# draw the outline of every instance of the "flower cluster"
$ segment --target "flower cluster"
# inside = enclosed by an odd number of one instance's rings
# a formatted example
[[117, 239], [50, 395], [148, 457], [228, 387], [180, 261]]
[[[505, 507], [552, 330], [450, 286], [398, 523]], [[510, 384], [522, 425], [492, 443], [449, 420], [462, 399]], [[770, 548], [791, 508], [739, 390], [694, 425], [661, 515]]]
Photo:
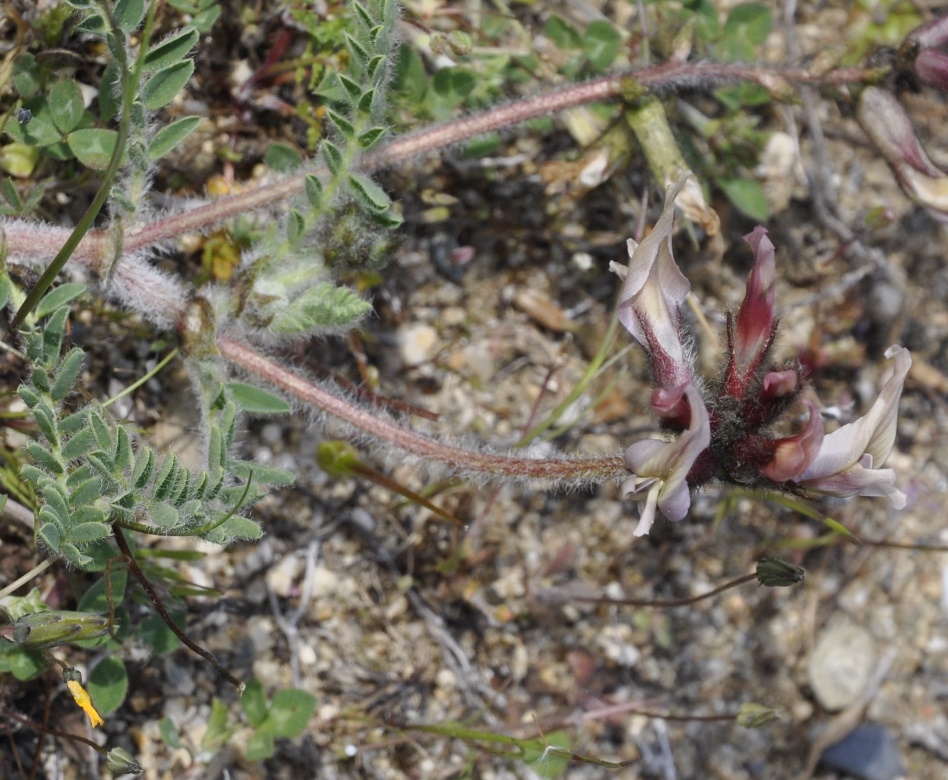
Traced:
[[[909, 350], [894, 345], [885, 353], [894, 363], [883, 380], [879, 397], [865, 416], [826, 435], [819, 409], [811, 400], [800, 398], [805, 384], [800, 366], [791, 362], [778, 367], [770, 360], [778, 325], [775, 315], [775, 249], [761, 226], [744, 238], [754, 251], [754, 264], [739, 311], [727, 317], [727, 350], [719, 377], [707, 384], [695, 377], [694, 362], [683, 328], [681, 309], [691, 287], [672, 256], [674, 202], [683, 185], [682, 181], [668, 189], [663, 213], [652, 232], [640, 243], [628, 241], [629, 265], [610, 264], [622, 280], [618, 317], [649, 357], [654, 386], [650, 404], [665, 431], [679, 434], [673, 441], [649, 439], [631, 444], [624, 456], [631, 475], [623, 484], [623, 495], [646, 499], [635, 536], [647, 534], [659, 509], [669, 520], [681, 520], [689, 509], [691, 491], [712, 480], [806, 494], [887, 496], [894, 508], [901, 509], [907, 499], [895, 486], [895, 472], [881, 468], [893, 447], [896, 429], [898, 404], [911, 361]], [[780, 437], [772, 431], [782, 417], [802, 407], [808, 417], [797, 434]]]

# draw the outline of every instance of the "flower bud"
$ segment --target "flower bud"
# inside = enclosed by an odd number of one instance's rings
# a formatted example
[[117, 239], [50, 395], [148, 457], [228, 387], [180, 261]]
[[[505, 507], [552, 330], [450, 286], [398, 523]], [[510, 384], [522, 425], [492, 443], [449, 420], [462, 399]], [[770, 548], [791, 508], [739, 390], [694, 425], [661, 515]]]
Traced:
[[948, 53], [935, 49], [922, 49], [915, 58], [914, 65], [914, 70], [919, 79], [928, 86], [941, 91], [948, 91]]
[[114, 774], [143, 774], [143, 768], [128, 752], [121, 748], [113, 748], [106, 754], [107, 768]]
[[758, 561], [756, 572], [757, 579], [761, 585], [769, 587], [786, 587], [803, 582], [805, 574], [804, 569], [793, 565], [777, 557], [765, 556]]
[[738, 725], [748, 728], [758, 728], [780, 719], [777, 711], [771, 708], [751, 702], [747, 702], [742, 704], [736, 719]]
[[922, 48], [935, 48], [948, 44], [948, 15], [944, 15], [925, 23], [908, 34], [907, 40], [915, 42]]
[[876, 87], [867, 87], [860, 96], [857, 118], [864, 131], [893, 169], [904, 192], [914, 201], [925, 208], [938, 220], [948, 223], [948, 175], [932, 162], [916, 137], [912, 123], [902, 106], [891, 93]]
[[70, 642], [98, 638], [108, 633], [108, 619], [100, 615], [80, 612], [58, 611], [48, 611], [25, 615], [13, 623], [12, 641], [23, 646], [36, 649], [53, 647]]

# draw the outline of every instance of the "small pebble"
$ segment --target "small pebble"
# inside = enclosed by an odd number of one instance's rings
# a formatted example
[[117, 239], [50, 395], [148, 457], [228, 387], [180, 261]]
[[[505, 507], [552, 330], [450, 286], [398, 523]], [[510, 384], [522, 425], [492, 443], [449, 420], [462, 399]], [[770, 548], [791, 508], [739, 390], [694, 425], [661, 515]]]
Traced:
[[815, 646], [809, 660], [809, 680], [815, 696], [821, 705], [828, 711], [841, 710], [855, 703], [865, 689], [875, 664], [876, 652], [874, 639], [865, 629], [851, 622], [844, 620], [832, 624], [822, 633]]
[[398, 342], [400, 354], [405, 364], [409, 366], [418, 366], [428, 362], [433, 358], [437, 351], [438, 345], [438, 335], [434, 328], [424, 324], [415, 324], [401, 328], [398, 333]]
[[848, 775], [859, 780], [895, 780], [905, 774], [897, 743], [888, 730], [880, 724], [862, 724], [842, 740], [826, 749], [821, 756], [821, 762], [824, 766], [844, 772]]

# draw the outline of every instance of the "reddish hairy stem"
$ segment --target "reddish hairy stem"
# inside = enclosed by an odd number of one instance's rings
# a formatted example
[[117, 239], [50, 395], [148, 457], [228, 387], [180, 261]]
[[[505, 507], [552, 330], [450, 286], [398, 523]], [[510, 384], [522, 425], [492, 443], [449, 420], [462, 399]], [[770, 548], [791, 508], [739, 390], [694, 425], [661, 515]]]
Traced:
[[629, 474], [624, 459], [620, 455], [588, 458], [535, 459], [473, 451], [438, 441], [379, 417], [323, 389], [263, 356], [248, 346], [222, 334], [217, 339], [218, 350], [224, 358], [308, 404], [366, 433], [375, 439], [386, 441], [404, 451], [423, 458], [444, 463], [463, 470], [499, 476], [557, 480], [573, 480], [586, 481], [620, 477]]
[[[362, 158], [357, 168], [368, 173], [394, 165], [421, 154], [436, 152], [474, 137], [580, 105], [622, 97], [633, 98], [648, 90], [703, 87], [732, 81], [753, 81], [773, 90], [789, 89], [789, 83], [843, 84], [878, 80], [879, 71], [859, 68], [839, 69], [820, 75], [813, 74], [803, 68], [764, 67], [738, 63], [703, 63], [669, 62], [654, 67], [601, 77], [581, 84], [573, 84], [482, 112], [404, 135]], [[303, 192], [305, 174], [300, 174], [238, 194], [233, 195], [128, 232], [124, 242], [124, 252], [133, 252], [167, 239], [198, 230], [236, 215], [276, 203]], [[324, 173], [324, 168], [310, 171], [317, 175]]]

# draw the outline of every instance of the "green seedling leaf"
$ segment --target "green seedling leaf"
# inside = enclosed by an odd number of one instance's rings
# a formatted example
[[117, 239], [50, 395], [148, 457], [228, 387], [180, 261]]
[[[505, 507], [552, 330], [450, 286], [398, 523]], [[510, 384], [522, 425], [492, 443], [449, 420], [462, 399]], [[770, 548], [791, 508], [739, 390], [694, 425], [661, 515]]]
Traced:
[[757, 222], [766, 223], [769, 219], [769, 207], [763, 190], [757, 182], [746, 179], [717, 179], [715, 183], [719, 186], [731, 202], [742, 212]]
[[309, 693], [296, 689], [280, 690], [275, 694], [265, 721], [258, 726], [258, 733], [271, 735], [277, 737], [294, 738], [304, 731], [316, 707], [316, 698]]
[[544, 36], [549, 39], [559, 48], [564, 50], [580, 48], [583, 44], [582, 39], [578, 32], [560, 17], [554, 15], [549, 18], [544, 28]]
[[227, 387], [233, 400], [241, 410], [251, 414], [285, 414], [290, 412], [292, 408], [290, 404], [281, 397], [253, 385], [237, 382], [227, 383]]
[[621, 35], [613, 25], [605, 21], [593, 21], [587, 28], [582, 39], [582, 47], [591, 65], [598, 70], [603, 70], [611, 66], [615, 59], [622, 41]]
[[452, 108], [462, 103], [465, 99], [475, 88], [477, 84], [477, 78], [472, 71], [457, 67], [445, 67], [436, 72], [432, 80], [432, 90], [442, 104]]
[[116, 147], [118, 136], [116, 132], [112, 130], [96, 128], [74, 130], [67, 137], [67, 142], [70, 150], [82, 164], [95, 170], [103, 170], [107, 168]]
[[64, 134], [76, 128], [82, 116], [85, 109], [82, 93], [77, 83], [72, 80], [62, 80], [52, 86], [47, 101], [53, 121], [58, 129]]
[[3, 598], [1, 602], [7, 617], [12, 620], [16, 620], [24, 616], [45, 611], [48, 609], [42, 593], [39, 588], [34, 587], [25, 595], [21, 597], [9, 595]]
[[126, 670], [122, 661], [113, 655], [102, 660], [90, 673], [88, 681], [88, 690], [99, 713], [103, 716], [109, 715], [116, 711], [125, 699], [128, 688], [128, 680]]
[[263, 724], [266, 719], [268, 710], [265, 695], [262, 684], [257, 678], [252, 678], [247, 684], [243, 694], [240, 699], [241, 706], [250, 725], [256, 728]]
[[182, 743], [180, 739], [180, 735], [172, 719], [166, 716], [159, 721], [159, 732], [165, 744], [174, 749], [178, 749], [182, 747]]
[[189, 59], [163, 68], [152, 75], [146, 83], [142, 91], [142, 96], [145, 107], [151, 110], [156, 110], [170, 103], [189, 81], [194, 70], [194, 62]]
[[169, 153], [198, 127], [202, 120], [199, 116], [182, 117], [160, 129], [151, 140], [148, 145], [147, 155], [152, 160], [158, 160]]
[[192, 28], [186, 28], [185, 30], [164, 40], [149, 51], [144, 60], [144, 69], [148, 72], [153, 72], [181, 61], [199, 40], [200, 36], [197, 30]]
[[760, 3], [746, 3], [732, 7], [724, 26], [724, 33], [725, 37], [744, 40], [754, 45], [760, 45], [764, 43], [772, 28], [772, 11], [767, 5]]
[[363, 206], [371, 211], [380, 212], [390, 208], [391, 201], [387, 193], [369, 177], [358, 173], [350, 173], [348, 176], [349, 182], [357, 199]]
[[259, 761], [272, 757], [275, 751], [275, 743], [272, 735], [258, 733], [254, 733], [249, 737], [245, 750], [245, 759], [249, 761]]
[[228, 707], [216, 697], [212, 701], [212, 709], [208, 724], [207, 729], [201, 741], [201, 747], [204, 751], [211, 752], [217, 751], [220, 747], [226, 743], [236, 728], [228, 725]]

